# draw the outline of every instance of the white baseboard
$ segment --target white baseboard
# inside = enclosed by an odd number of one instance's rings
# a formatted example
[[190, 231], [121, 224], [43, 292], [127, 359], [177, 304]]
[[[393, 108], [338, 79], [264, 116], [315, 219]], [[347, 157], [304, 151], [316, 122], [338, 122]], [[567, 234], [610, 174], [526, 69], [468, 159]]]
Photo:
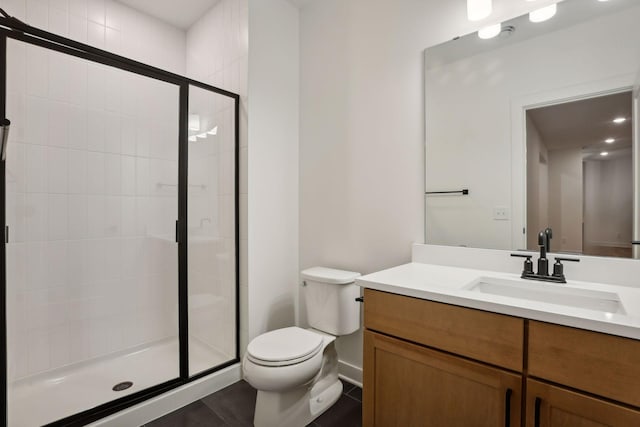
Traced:
[[237, 382], [242, 378], [241, 367], [239, 363], [187, 384], [139, 404], [102, 419], [88, 426], [93, 427], [111, 427], [134, 426], [142, 425], [176, 410], [208, 395]]
[[362, 387], [362, 368], [339, 359], [338, 364], [339, 377], [345, 381], [358, 386], [358, 387]]

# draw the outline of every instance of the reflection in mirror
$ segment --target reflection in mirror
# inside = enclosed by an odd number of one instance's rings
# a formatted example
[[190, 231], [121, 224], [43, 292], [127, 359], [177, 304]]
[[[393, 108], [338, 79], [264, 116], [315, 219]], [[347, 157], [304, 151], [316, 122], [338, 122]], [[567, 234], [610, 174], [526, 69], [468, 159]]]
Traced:
[[[567, 0], [558, 4], [557, 14], [546, 22], [534, 23], [525, 15], [503, 23], [501, 35], [489, 40], [479, 39], [477, 32], [425, 50], [425, 102], [426, 126], [425, 191], [430, 192], [469, 189], [469, 194], [425, 195], [425, 243], [500, 249], [536, 249], [538, 232], [548, 227], [553, 229], [552, 252], [572, 252], [603, 256], [632, 256], [632, 241], [640, 240], [637, 191], [640, 172], [637, 137], [633, 131], [638, 112], [632, 108], [637, 99], [640, 64], [640, 1], [632, 0], [602, 2], [595, 0]], [[611, 120], [624, 116], [625, 122], [616, 124]]]
[[[526, 111], [527, 195], [527, 227], [535, 231], [550, 227], [559, 239], [552, 239], [552, 250], [583, 253], [589, 255], [631, 257], [633, 180], [632, 163], [632, 129], [630, 119], [618, 124], [613, 121], [617, 118], [631, 118], [632, 100], [631, 92], [625, 92], [531, 109]], [[527, 249], [538, 250], [537, 236], [533, 233], [527, 233]]]

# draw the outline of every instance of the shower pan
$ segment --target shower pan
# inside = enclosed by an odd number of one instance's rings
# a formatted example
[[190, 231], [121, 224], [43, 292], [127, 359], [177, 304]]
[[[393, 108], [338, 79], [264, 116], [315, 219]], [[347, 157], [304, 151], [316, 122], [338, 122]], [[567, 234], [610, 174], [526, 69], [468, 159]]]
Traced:
[[0, 18], [0, 117], [3, 127], [3, 158], [0, 162], [1, 220], [5, 227], [1, 252], [0, 293], [0, 366], [4, 382], [0, 399], [4, 424], [19, 427], [47, 425], [83, 425], [239, 362], [238, 273], [238, 95], [31, 27], [12, 19]]

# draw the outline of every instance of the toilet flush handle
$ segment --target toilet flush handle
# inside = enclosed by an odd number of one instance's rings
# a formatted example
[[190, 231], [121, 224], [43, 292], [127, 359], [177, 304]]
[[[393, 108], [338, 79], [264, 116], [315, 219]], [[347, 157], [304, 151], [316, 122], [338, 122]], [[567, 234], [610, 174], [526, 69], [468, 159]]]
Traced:
[[364, 301], [364, 296], [360, 296], [360, 297], [355, 298], [355, 301], [358, 302], [363, 303]]

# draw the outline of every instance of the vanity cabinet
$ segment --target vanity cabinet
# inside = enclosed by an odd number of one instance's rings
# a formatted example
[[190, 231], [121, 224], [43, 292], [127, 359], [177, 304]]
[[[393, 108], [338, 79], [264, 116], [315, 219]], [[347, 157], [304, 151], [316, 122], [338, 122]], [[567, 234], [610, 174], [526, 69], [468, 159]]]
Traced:
[[501, 426], [552, 427], [640, 426], [640, 341], [393, 294], [365, 288], [364, 299], [364, 357], [363, 420], [365, 426]]

